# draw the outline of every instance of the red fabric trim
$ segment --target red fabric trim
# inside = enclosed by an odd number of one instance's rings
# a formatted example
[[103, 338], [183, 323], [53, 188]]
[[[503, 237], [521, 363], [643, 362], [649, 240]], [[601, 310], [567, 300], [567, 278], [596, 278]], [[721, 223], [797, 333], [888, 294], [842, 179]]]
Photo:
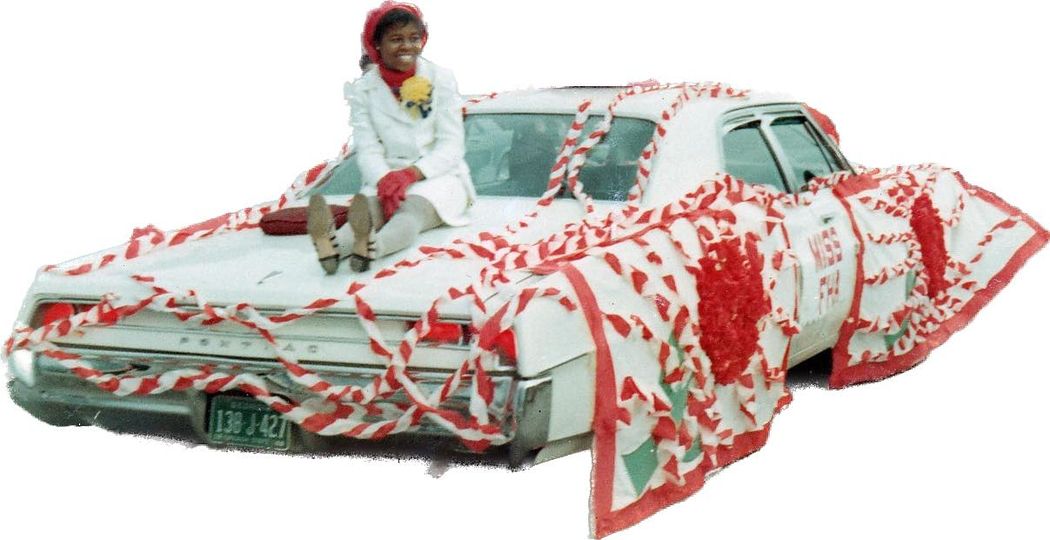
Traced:
[[832, 371], [829, 384], [832, 388], [840, 388], [835, 384], [836, 376], [848, 369], [849, 354], [848, 349], [849, 342], [853, 335], [859, 323], [859, 315], [861, 299], [863, 291], [865, 271], [863, 262], [864, 254], [864, 240], [849, 202], [841, 195], [835, 193], [837, 199], [844, 208], [850, 220], [851, 229], [858, 246], [856, 257], [856, 271], [853, 294], [849, 314], [839, 330], [839, 338], [832, 351]]
[[575, 292], [586, 320], [595, 348], [596, 361], [594, 418], [592, 422], [594, 434], [592, 477], [592, 494], [591, 498], [595, 522], [592, 526], [592, 531], [599, 537], [603, 536], [603, 521], [611, 509], [613, 480], [615, 468], [615, 432], [617, 419], [616, 388], [615, 376], [608, 342], [605, 336], [600, 309], [593, 292], [584, 276], [573, 265], [565, 265], [561, 269]]

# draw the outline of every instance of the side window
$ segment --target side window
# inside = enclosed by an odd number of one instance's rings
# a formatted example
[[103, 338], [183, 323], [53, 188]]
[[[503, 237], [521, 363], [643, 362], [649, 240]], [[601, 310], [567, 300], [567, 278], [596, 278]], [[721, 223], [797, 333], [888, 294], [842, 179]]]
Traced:
[[731, 175], [753, 184], [764, 184], [781, 191], [785, 190], [784, 178], [768, 145], [760, 130], [760, 122], [757, 120], [734, 128], [723, 136], [723, 150], [727, 172]]
[[833, 155], [824, 145], [814, 131], [814, 128], [804, 117], [793, 117], [775, 119], [771, 124], [770, 128], [785, 155], [787, 162], [786, 166], [795, 180], [800, 184], [807, 182], [814, 177], [822, 177], [841, 169]]

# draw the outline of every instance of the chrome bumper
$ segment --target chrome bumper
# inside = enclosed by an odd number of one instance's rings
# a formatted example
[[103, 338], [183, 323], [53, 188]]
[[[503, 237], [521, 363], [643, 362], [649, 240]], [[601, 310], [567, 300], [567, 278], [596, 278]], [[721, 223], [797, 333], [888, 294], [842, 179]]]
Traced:
[[[223, 446], [209, 441], [206, 420], [208, 394], [193, 389], [146, 396], [116, 396], [80, 379], [50, 359], [34, 355], [29, 374], [24, 367], [11, 370], [16, 376], [8, 385], [12, 400], [37, 418], [54, 425], [94, 425], [117, 431], [165, 436], [212, 446]], [[495, 391], [490, 413], [503, 427], [503, 431], [512, 441], [506, 445], [512, 465], [520, 464], [530, 452], [546, 444], [550, 416], [551, 378], [521, 379], [512, 371], [491, 372]], [[188, 356], [168, 356], [143, 360], [145, 354], [107, 351], [77, 350], [87, 362], [106, 372], [141, 376], [173, 369], [209, 365], [221, 371], [248, 372], [262, 376], [273, 392], [297, 401], [311, 397], [292, 382], [281, 367], [267, 362], [220, 360]], [[295, 427], [292, 433], [289, 450], [293, 452], [329, 453], [363, 444], [343, 437], [320, 436]], [[361, 366], [306, 366], [333, 383], [363, 385], [382, 372], [380, 368]], [[453, 442], [451, 434], [424, 419], [413, 433], [394, 437], [395, 446], [406, 440], [421, 440], [429, 448], [437, 441]], [[449, 371], [421, 370], [412, 374], [423, 390], [429, 392], [441, 385]], [[470, 400], [462, 390], [445, 402], [445, 407], [466, 412]]]

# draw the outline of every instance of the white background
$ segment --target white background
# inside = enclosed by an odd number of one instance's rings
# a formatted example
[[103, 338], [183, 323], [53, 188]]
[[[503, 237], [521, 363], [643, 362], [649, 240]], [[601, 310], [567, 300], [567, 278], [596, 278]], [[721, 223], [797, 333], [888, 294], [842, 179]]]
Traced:
[[[168, 229], [277, 196], [301, 170], [335, 154], [348, 135], [341, 83], [357, 76], [358, 38], [368, 2], [120, 2], [97, 0], [90, 2], [6, 2], [0, 9], [0, 230], [4, 272], [0, 293], [0, 328], [9, 328], [36, 267], [124, 241], [133, 227], [152, 223]], [[872, 166], [935, 161], [955, 168], [1050, 226], [1045, 55], [1050, 39], [1034, 3], [1001, 1], [970, 8], [960, 2], [817, 3], [575, 2], [545, 0], [517, 3], [469, 1], [423, 3], [432, 34], [426, 56], [456, 71], [463, 93], [570, 84], [616, 84], [640, 80], [722, 80], [740, 87], [790, 92], [822, 110], [837, 122], [847, 157]], [[790, 533], [814, 538], [909, 536], [1020, 538], [1046, 536], [1047, 466], [1047, 299], [1050, 254], [1040, 253], [972, 324], [915, 369], [888, 381], [834, 392], [809, 387], [796, 392], [794, 404], [776, 418], [767, 447], [711, 479], [699, 493], [617, 536], [626, 539], [671, 534], [694, 538], [746, 538]], [[57, 429], [34, 420], [3, 395], [0, 407], [0, 536], [55, 535], [113, 538], [147, 535], [161, 538], [250, 537], [314, 538], [495, 537], [585, 538], [591, 457], [586, 452], [520, 472], [455, 466], [438, 480], [427, 475], [425, 461], [378, 461], [359, 456], [320, 459], [222, 452], [84, 428]]]

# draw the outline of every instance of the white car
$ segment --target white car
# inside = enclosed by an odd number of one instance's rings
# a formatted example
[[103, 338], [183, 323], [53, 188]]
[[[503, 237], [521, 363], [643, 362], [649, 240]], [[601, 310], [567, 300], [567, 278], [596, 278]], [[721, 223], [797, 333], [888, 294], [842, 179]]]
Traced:
[[[617, 512], [671, 481], [695, 486], [677, 467], [692, 462], [694, 471], [714, 469], [762, 445], [773, 413], [785, 404], [784, 371], [825, 350], [836, 348], [833, 386], [884, 377], [915, 364], [944, 337], [937, 328], [954, 314], [932, 314], [944, 290], [965, 289], [976, 311], [1002, 266], [1012, 271], [1046, 241], [1046, 231], [1011, 207], [991, 205], [988, 234], [1008, 228], [1004, 260], [950, 245], [931, 249], [923, 214], [952, 227], [984, 196], [950, 171], [934, 167], [881, 171], [855, 171], [803, 104], [775, 95], [743, 93], [718, 85], [649, 86], [621, 88], [568, 88], [517, 92], [471, 101], [465, 108], [467, 158], [478, 193], [470, 226], [426, 231], [412, 249], [375, 262], [367, 274], [324, 275], [306, 236], [268, 236], [254, 226], [262, 212], [236, 214], [173, 234], [148, 233], [126, 246], [93, 254], [40, 273], [29, 292], [7, 349], [13, 399], [40, 419], [57, 424], [95, 424], [167, 434], [217, 446], [329, 452], [347, 438], [381, 439], [394, 434], [451, 435], [474, 450], [505, 446], [514, 465], [534, 454], [538, 462], [592, 446], [592, 437], [612, 436], [619, 461], [608, 470], [635, 491], [598, 512], [599, 532], [623, 526]], [[322, 193], [334, 204], [345, 203], [361, 182], [350, 151], [344, 159], [313, 169], [279, 206], [302, 206], [311, 193]], [[721, 310], [702, 320], [705, 275], [722, 280], [732, 260], [755, 272], [718, 283], [740, 285], [714, 290]], [[905, 262], [862, 272], [858, 262], [893, 243]], [[669, 253], [698, 253], [696, 260], [660, 274]], [[742, 354], [720, 331], [753, 328]], [[700, 262], [722, 240], [735, 248], [709, 267]], [[908, 198], [911, 215], [883, 212], [893, 197]], [[887, 216], [910, 223], [914, 231], [877, 228]], [[728, 400], [740, 409], [699, 414], [693, 410]], [[721, 302], [752, 285], [760, 291], [747, 302]], [[673, 418], [675, 436], [658, 435], [661, 418]], [[947, 270], [927, 271], [947, 249]], [[701, 331], [705, 322], [727, 314], [724, 324]], [[685, 375], [664, 366], [676, 356]], [[616, 381], [602, 379], [615, 364]], [[961, 277], [973, 270], [975, 286]]]
[[[70, 303], [78, 309], [98, 303], [103, 295], [140, 296], [143, 286], [127, 278], [129, 274], [150, 274], [159, 280], [192, 287], [211, 304], [222, 306], [248, 301], [265, 314], [306, 305], [315, 299], [340, 296], [350, 278], [362, 279], [407, 256], [411, 250], [378, 261], [367, 275], [322, 276], [306, 236], [267, 236], [256, 230], [193, 242], [82, 276], [43, 272], [31, 288], [18, 321], [38, 327], [50, 309], [58, 313]], [[477, 232], [496, 229], [525, 215], [546, 190], [550, 170], [581, 100], [594, 101], [584, 135], [600, 122], [603, 107], [621, 88], [569, 88], [508, 94], [472, 105], [466, 119], [467, 157], [479, 196], [469, 227], [436, 229], [423, 234], [416, 246], [440, 246]], [[833, 143], [814, 129], [802, 106], [769, 96], [751, 96], [746, 99], [716, 99], [691, 103], [669, 127], [646, 194], [644, 205], [653, 206], [678, 198], [721, 169], [770, 185], [777, 170], [748, 156], [759, 130], [736, 125], [776, 120], [812, 137], [831, 160], [812, 172], [821, 176], [850, 168]], [[516, 328], [516, 362], [490, 366], [498, 391], [497, 405], [516, 451], [536, 450], [589, 433], [593, 405], [592, 370], [586, 340], [547, 340], [550, 328]], [[269, 382], [295, 394], [266, 342], [255, 333], [228, 323], [188, 329], [170, 315], [145, 311], [112, 326], [91, 328], [54, 342], [85, 355], [85, 361], [106, 373], [144, 375], [159, 370], [208, 364], [265, 374]], [[13, 356], [13, 394], [21, 405], [53, 423], [83, 423], [158, 414], [164, 422], [150, 424], [184, 432], [200, 442], [217, 442], [205, 415], [207, 394], [190, 391], [151, 396], [115, 396], [79, 379], [56, 362], [38, 356], [30, 362], [27, 352]], [[580, 178], [600, 209], [622, 205], [634, 183], [639, 157], [676, 91], [670, 90], [628, 99], [617, 110], [609, 135], [591, 151]], [[306, 365], [316, 365], [319, 373], [347, 382], [368, 380], [383, 366], [370, 352], [363, 331], [354, 325], [354, 307], [340, 303], [324, 311], [324, 315], [287, 326], [278, 334]], [[393, 341], [405, 332], [405, 324], [419, 319], [433, 300], [457, 281], [429, 278], [385, 287], [384, 294], [370, 299], [384, 333]], [[425, 380], [438, 380], [461, 364], [468, 350], [463, 338], [442, 338], [422, 345], [411, 362]], [[805, 345], [796, 348], [791, 365], [831, 346], [844, 311], [841, 306], [806, 333]], [[579, 205], [566, 191], [525, 235], [537, 239], [580, 217]], [[317, 189], [337, 205], [356, 192], [360, 181], [351, 156]], [[462, 302], [445, 307], [440, 315], [452, 336], [470, 322], [470, 306]], [[252, 441], [248, 445], [309, 446], [310, 435], [285, 429], [277, 441]], [[468, 275], [474, 269], [450, 260], [432, 275], [453, 278]], [[740, 152], [725, 158], [720, 141], [727, 130], [730, 144], [739, 138]], [[806, 180], [789, 176], [777, 189], [795, 189]], [[799, 229], [818, 230], [818, 222], [799, 223]], [[516, 279], [539, 279], [523, 273]]]

